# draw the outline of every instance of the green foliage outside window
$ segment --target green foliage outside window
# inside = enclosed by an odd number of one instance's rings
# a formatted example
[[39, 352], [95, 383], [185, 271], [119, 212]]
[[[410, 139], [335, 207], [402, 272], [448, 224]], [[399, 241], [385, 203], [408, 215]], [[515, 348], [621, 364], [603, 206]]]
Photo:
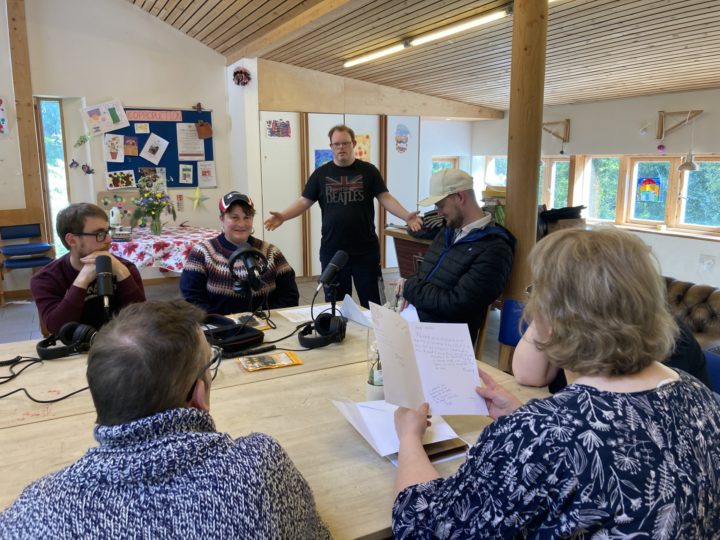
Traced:
[[687, 189], [683, 215], [680, 221], [685, 224], [720, 227], [720, 162], [698, 161], [698, 170], [687, 173]]
[[592, 158], [590, 165], [589, 197], [587, 214], [590, 219], [615, 220], [619, 169], [619, 158]]
[[[69, 204], [69, 197], [67, 187], [64, 147], [60, 103], [55, 100], [40, 100], [40, 112], [42, 120], [42, 136], [45, 158], [46, 174], [48, 186], [50, 212], [52, 217], [52, 222], [54, 225], [58, 212]], [[59, 238], [53, 238], [57, 257], [67, 253], [66, 249]]]
[[568, 195], [569, 173], [569, 161], [555, 161], [553, 169], [553, 177], [554, 191], [553, 195], [552, 208], [563, 208], [568, 206]]

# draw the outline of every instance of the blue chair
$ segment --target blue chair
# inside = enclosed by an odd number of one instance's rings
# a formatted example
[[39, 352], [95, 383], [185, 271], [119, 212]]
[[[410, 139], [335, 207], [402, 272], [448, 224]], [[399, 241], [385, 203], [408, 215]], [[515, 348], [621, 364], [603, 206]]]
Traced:
[[[519, 342], [522, 335], [527, 327], [525, 323], [522, 324], [522, 330], [520, 323], [525, 305], [525, 303], [518, 300], [508, 298], [503, 301], [502, 311], [500, 321], [498, 340], [500, 344], [506, 345], [515, 348]], [[497, 366], [502, 370], [512, 374], [512, 356], [513, 352], [501, 348]]]
[[720, 393], [720, 347], [714, 349], [706, 350], [704, 352], [706, 360], [706, 365], [711, 384], [713, 385], [713, 388], [716, 393]]
[[[0, 226], [0, 304], [4, 304], [5, 299], [4, 286], [4, 277], [5, 273], [15, 269], [23, 269], [32, 268], [34, 273], [38, 268], [45, 266], [53, 260], [55, 255], [53, 246], [42, 240], [41, 226], [37, 223], [24, 225]], [[19, 242], [24, 239], [29, 241]]]

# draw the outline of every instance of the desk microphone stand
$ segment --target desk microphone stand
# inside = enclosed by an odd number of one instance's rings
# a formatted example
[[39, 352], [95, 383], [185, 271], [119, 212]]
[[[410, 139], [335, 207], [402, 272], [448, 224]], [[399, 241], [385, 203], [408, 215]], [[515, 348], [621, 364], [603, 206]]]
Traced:
[[340, 283], [334, 282], [326, 286], [329, 291], [330, 300], [331, 304], [331, 315], [334, 316], [336, 315], [336, 301], [337, 289]]

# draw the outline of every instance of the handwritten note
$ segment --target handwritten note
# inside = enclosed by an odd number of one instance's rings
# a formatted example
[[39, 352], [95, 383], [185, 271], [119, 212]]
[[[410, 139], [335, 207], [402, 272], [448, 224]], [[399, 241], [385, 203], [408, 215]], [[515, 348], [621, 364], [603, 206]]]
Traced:
[[432, 411], [438, 414], [469, 414], [488, 415], [488, 410], [484, 400], [474, 390], [480, 383], [474, 352], [467, 324], [408, 322], [394, 312], [371, 303], [371, 313], [383, 369], [386, 401], [399, 406], [415, 408], [427, 400]]

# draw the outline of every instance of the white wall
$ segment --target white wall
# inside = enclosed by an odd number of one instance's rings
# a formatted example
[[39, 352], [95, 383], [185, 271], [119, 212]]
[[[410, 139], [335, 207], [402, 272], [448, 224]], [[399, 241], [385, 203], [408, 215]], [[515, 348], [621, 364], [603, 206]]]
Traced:
[[[418, 191], [420, 199], [427, 197], [429, 192], [429, 180], [432, 168], [432, 158], [436, 156], [460, 156], [459, 167], [469, 173], [472, 173], [472, 135], [474, 122], [464, 121], [449, 121], [421, 119], [420, 128], [419, 175], [419, 187]], [[425, 207], [424, 212], [430, 209]]]
[[[230, 120], [230, 171], [232, 176], [228, 179], [226, 191], [235, 190], [249, 194], [253, 199], [256, 206], [257, 216], [255, 221], [256, 237], [263, 238], [262, 217], [264, 213], [262, 193], [260, 154], [259, 107], [258, 102], [257, 63], [256, 59], [242, 59], [226, 69], [226, 79], [228, 99], [228, 109]], [[245, 86], [236, 85], [233, 80], [233, 72], [238, 67], [243, 67], [251, 73], [251, 81]]]
[[[416, 116], [387, 116], [387, 141], [386, 153], [387, 157], [386, 170], [386, 183], [389, 191], [407, 210], [413, 211], [417, 208], [418, 194], [419, 146], [420, 119]], [[386, 267], [391, 268], [398, 266], [396, 252], [393, 238], [389, 237], [386, 240]], [[405, 126], [399, 129], [403, 135], [405, 127], [409, 131], [407, 145], [398, 147], [396, 140], [399, 126]], [[388, 223], [404, 224], [401, 220], [389, 214]]]
[[[255, 216], [255, 236], [262, 235], [262, 223], [265, 216], [269, 216], [269, 211], [283, 211], [301, 195], [301, 185], [305, 180], [301, 170], [300, 133], [300, 114], [295, 112], [269, 112], [261, 111], [260, 116], [260, 142], [262, 170], [262, 207], [267, 208], [266, 213]], [[286, 221], [276, 231], [264, 231], [264, 239], [279, 247], [297, 275], [302, 275], [302, 233], [301, 218]], [[280, 119], [290, 121], [291, 137], [267, 137], [265, 122]]]
[[[643, 97], [564, 106], [545, 107], [543, 117], [546, 122], [571, 119], [570, 142], [565, 148], [567, 154], [654, 154], [659, 141], [655, 139], [659, 111], [680, 111], [700, 108], [705, 111], [695, 122], [695, 154], [720, 153], [720, 89], [702, 91], [674, 93]], [[472, 151], [474, 155], [507, 155], [508, 123], [507, 118], [499, 120], [491, 120], [473, 123], [472, 134]], [[690, 128], [686, 127], [669, 134], [664, 142], [668, 153], [685, 154], [689, 149], [691, 134]], [[560, 141], [543, 132], [543, 155], [555, 155], [560, 149]], [[648, 128], [645, 134], [640, 133], [643, 127]], [[673, 124], [678, 120], [670, 119], [668, 123]]]
[[[548, 107], [544, 110], [544, 121], [571, 120], [570, 142], [565, 148], [566, 154], [656, 154], [659, 141], [655, 139], [657, 125], [658, 111], [676, 111], [699, 109], [706, 111], [695, 122], [694, 149], [696, 154], [720, 154], [720, 89], [677, 93], [576, 105]], [[720, 243], [717, 242], [652, 233], [636, 233], [652, 247], [661, 264], [663, 274], [690, 282], [720, 286]], [[477, 155], [507, 155], [508, 124], [507, 118], [474, 123], [472, 127], [472, 154]], [[691, 131], [689, 126], [672, 132], [664, 141], [668, 153], [685, 154], [689, 150]], [[555, 155], [560, 149], [560, 142], [544, 132], [543, 137], [543, 155]], [[714, 269], [707, 271], [700, 263], [700, 255], [714, 255], [718, 258]], [[646, 134], [640, 133], [645, 126]], [[670, 119], [671, 125], [677, 121]]]
[[20, 209], [25, 207], [22, 171], [20, 156], [19, 141], [17, 131], [15, 103], [11, 64], [6, 0], [0, 0], [0, 96], [3, 100], [8, 123], [8, 131], [6, 135], [0, 135], [0, 191], [3, 195], [0, 199], [0, 210]]

